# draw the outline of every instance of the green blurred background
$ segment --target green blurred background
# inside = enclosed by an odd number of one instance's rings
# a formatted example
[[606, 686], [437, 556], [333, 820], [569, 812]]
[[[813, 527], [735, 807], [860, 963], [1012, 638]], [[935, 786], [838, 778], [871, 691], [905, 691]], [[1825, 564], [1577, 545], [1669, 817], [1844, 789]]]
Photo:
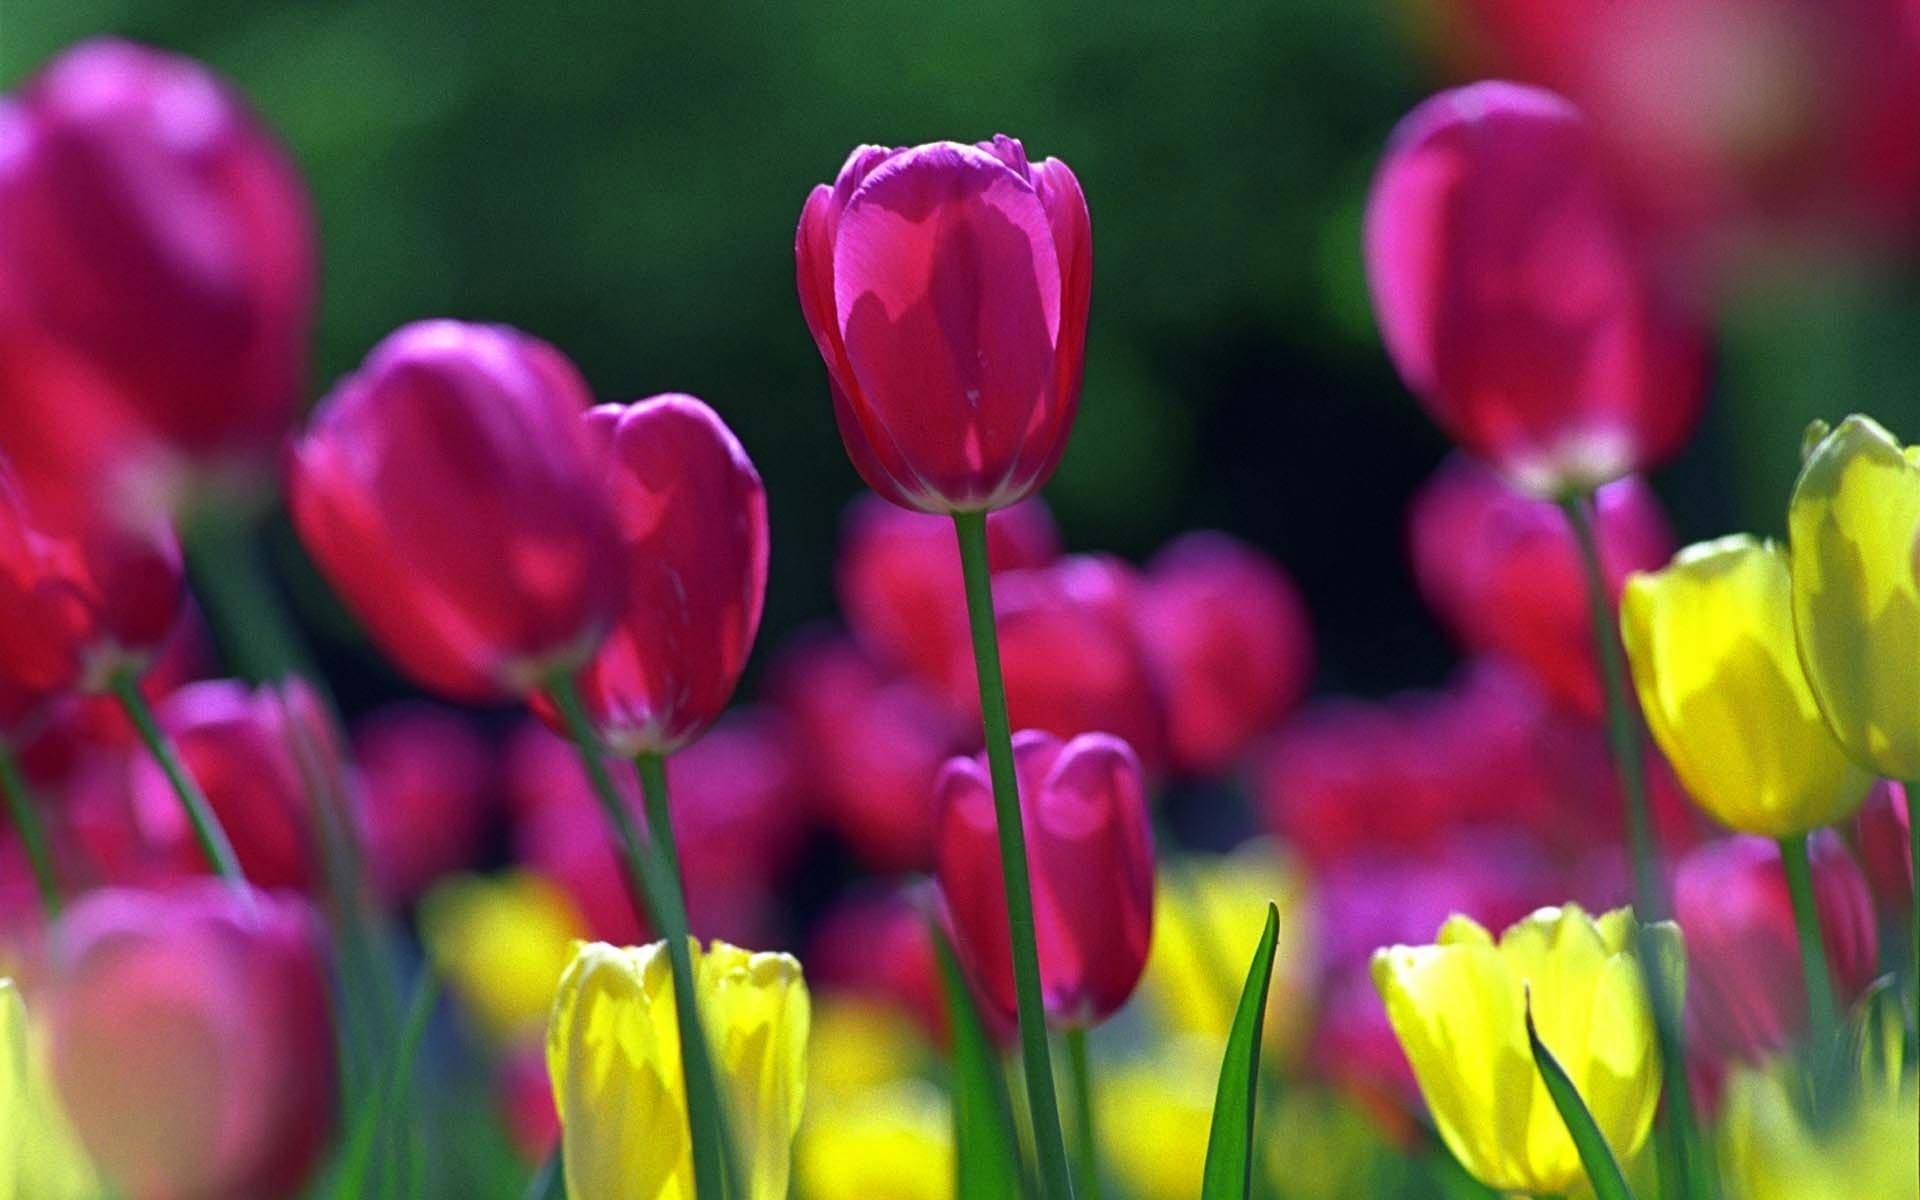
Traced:
[[[1414, 595], [1401, 553], [1404, 500], [1446, 449], [1401, 388], [1377, 345], [1360, 270], [1357, 228], [1365, 185], [1391, 123], [1446, 79], [1438, 0], [1297, 0], [1268, 4], [848, 3], [677, 5], [585, 0], [570, 4], [0, 0], [0, 82], [10, 85], [66, 43], [108, 31], [204, 58], [236, 82], [290, 145], [313, 191], [322, 237], [325, 291], [311, 388], [316, 396], [397, 323], [440, 314], [516, 323], [563, 346], [607, 399], [686, 389], [707, 398], [735, 427], [763, 470], [772, 496], [775, 558], [764, 643], [832, 608], [831, 569], [840, 510], [859, 485], [837, 443], [823, 375], [793, 297], [791, 236], [802, 199], [858, 143], [1015, 135], [1074, 166], [1089, 197], [1096, 234], [1095, 294], [1083, 411], [1066, 461], [1048, 493], [1071, 546], [1142, 557], [1184, 527], [1221, 527], [1273, 550], [1303, 583], [1320, 637], [1322, 689], [1373, 692], [1437, 679], [1450, 656]], [[1778, 533], [1803, 423], [1867, 407], [1908, 437], [1920, 436], [1920, 307], [1907, 268], [1866, 274], [1780, 273], [1728, 304], [1719, 339], [1716, 397], [1694, 447], [1659, 480], [1684, 538], [1744, 527]], [[399, 685], [342, 633], [332, 651], [362, 657], [372, 694]]]

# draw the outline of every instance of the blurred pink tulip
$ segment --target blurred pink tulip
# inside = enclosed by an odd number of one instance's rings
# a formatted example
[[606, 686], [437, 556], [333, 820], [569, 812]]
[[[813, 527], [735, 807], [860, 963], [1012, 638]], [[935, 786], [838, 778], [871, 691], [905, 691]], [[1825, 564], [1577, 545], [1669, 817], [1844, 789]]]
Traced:
[[315, 291], [315, 242], [305, 190], [288, 156], [239, 97], [209, 70], [191, 59], [113, 39], [96, 39], [66, 50], [0, 103], [0, 223], [10, 234], [0, 245], [0, 325], [18, 324], [74, 350], [114, 383], [117, 406], [134, 415], [171, 449], [195, 461], [242, 460], [257, 470], [270, 463], [300, 398]]
[[1640, 236], [1632, 226], [1579, 113], [1559, 96], [1534, 88], [1492, 81], [1441, 93], [1416, 108], [1395, 130], [1374, 180], [1365, 220], [1365, 254], [1374, 307], [1386, 346], [1406, 385], [1448, 435], [1526, 491], [1548, 497], [1588, 489], [1657, 464], [1675, 452], [1690, 434], [1703, 402], [1704, 341], [1691, 319], [1683, 319], [1657, 288]]
[[1879, 780], [1872, 789], [1854, 821], [1855, 840], [1865, 872], [1881, 910], [1903, 929], [1911, 922], [1914, 875], [1909, 796], [1905, 784]]
[[54, 943], [49, 1020], [52, 1075], [64, 1106], [93, 1160], [131, 1200], [218, 1196], [299, 1196], [331, 1134], [335, 1099], [335, 1056], [322, 928], [316, 913], [301, 900], [255, 892], [250, 913], [226, 885], [210, 880], [163, 891], [99, 890], [82, 897], [68, 914]]
[[802, 311], [827, 369], [837, 422], [849, 457], [868, 486], [897, 505], [937, 513], [999, 509], [1017, 503], [1045, 484], [1061, 457], [1078, 404], [1092, 268], [1091, 228], [1079, 182], [1059, 159], [1030, 163], [1019, 140], [1000, 136], [975, 146], [943, 141], [904, 149], [856, 147], [833, 184], [816, 186], [803, 208], [796, 236], [796, 268]]
[[[836, 574], [841, 612], [863, 648], [877, 660], [930, 683], [941, 681], [957, 646], [968, 644], [968, 626], [956, 533], [950, 521], [900, 508], [864, 494], [849, 505], [844, 519]], [[989, 566], [995, 572], [1047, 566], [1059, 556], [1058, 536], [1045, 503], [1036, 497], [990, 515], [987, 521]]]
[[[1066, 743], [1041, 731], [1025, 730], [1013, 742], [1032, 875], [1042, 991], [1050, 1023], [1060, 1027], [1089, 1027], [1113, 1015], [1131, 994], [1143, 970], [1151, 936], [1154, 887], [1153, 839], [1146, 812], [1146, 781], [1136, 755], [1122, 740], [1101, 733], [1083, 734]], [[1015, 1013], [1012, 957], [990, 779], [985, 756], [951, 759], [937, 780], [937, 877], [951, 917], [958, 953], [987, 1000], [1007, 1015]]]
[[1280, 566], [1258, 550], [1219, 533], [1198, 532], [1182, 536], [1153, 557], [1137, 589], [1134, 610], [1137, 635], [1163, 699], [1173, 760], [1181, 769], [1200, 775], [1214, 775], [1235, 766], [1255, 737], [1271, 728], [1299, 702], [1312, 678], [1313, 644], [1305, 606], [1295, 586]]
[[[1463, 456], [1449, 459], [1413, 499], [1408, 519], [1415, 577], [1428, 604], [1466, 651], [1505, 658], [1530, 672], [1555, 700], [1591, 716], [1600, 714], [1602, 695], [1592, 651], [1593, 635], [1584, 575], [1569, 522], [1558, 506], [1513, 490], [1489, 469]], [[1608, 586], [1616, 602], [1627, 575], [1664, 566], [1676, 545], [1657, 498], [1641, 479], [1629, 476], [1600, 488], [1595, 496], [1596, 530]]]
[[[1715, 1056], [1758, 1062], [1786, 1049], [1807, 1031], [1807, 1006], [1792, 901], [1777, 845], [1761, 837], [1734, 836], [1699, 846], [1678, 864], [1674, 888], [1675, 915], [1687, 942], [1687, 1020], [1696, 1043]], [[1829, 831], [1820, 831], [1810, 841], [1815, 899], [1835, 988], [1843, 1005], [1857, 998], [1877, 972], [1878, 939], [1872, 901], [1866, 881], [1845, 846]]]
[[442, 320], [417, 322], [391, 334], [319, 406], [292, 456], [289, 487], [293, 519], [307, 550], [386, 655], [421, 685], [458, 701], [518, 698], [545, 684], [554, 673], [585, 664], [612, 623], [622, 594], [622, 575], [611, 513], [582, 418], [591, 397], [577, 370], [553, 347], [510, 328]]
[[358, 828], [374, 880], [388, 904], [405, 905], [416, 898], [439, 876], [466, 866], [474, 857], [490, 821], [496, 770], [492, 748], [470, 720], [453, 711], [424, 703], [407, 702], [381, 709], [358, 721], [351, 736], [358, 784], [355, 794]]

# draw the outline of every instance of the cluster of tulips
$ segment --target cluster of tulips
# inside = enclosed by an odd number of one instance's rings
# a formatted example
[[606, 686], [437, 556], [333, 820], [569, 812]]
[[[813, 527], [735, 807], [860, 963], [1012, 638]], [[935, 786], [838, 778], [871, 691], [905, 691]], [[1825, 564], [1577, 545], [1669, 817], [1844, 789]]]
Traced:
[[[1810, 429], [1781, 544], [1741, 535], [1679, 550], [1643, 473], [1681, 448], [1700, 414], [1707, 371], [1702, 317], [1667, 287], [1613, 164], [1580, 108], [1539, 87], [1485, 82], [1436, 95], [1403, 121], [1377, 170], [1363, 248], [1385, 347], [1409, 390], [1462, 449], [1414, 500], [1408, 538], [1422, 594], [1472, 662], [1443, 688], [1376, 701], [1312, 700], [1307, 608], [1278, 563], [1223, 533], [1187, 533], [1139, 570], [1111, 556], [1066, 555], [1038, 493], [1059, 463], [1078, 410], [1094, 255], [1088, 206], [1072, 170], [1011, 140], [860, 148], [801, 207], [795, 249], [800, 312], [824, 362], [833, 418], [868, 495], [847, 511], [838, 580], [843, 623], [779, 648], [760, 703], [729, 709], [760, 626], [771, 544], [765, 491], [748, 451], [709, 405], [681, 393], [603, 405], [559, 348], [508, 327], [429, 319], [393, 331], [296, 426], [314, 288], [313, 230], [297, 173], [240, 99], [196, 62], [109, 40], [62, 53], [0, 105], [0, 781], [0, 1198], [471, 1194], [418, 1145], [415, 1076], [446, 988], [461, 1041], [481, 1059], [530, 1194], [636, 1198], [1502, 1195], [1759, 1199], [1920, 1195], [1920, 1111], [1914, 1063], [1914, 828], [1905, 783], [1920, 778], [1920, 456], [1864, 416]], [[452, 709], [411, 702], [345, 722], [255, 553], [252, 529], [282, 491], [300, 545], [385, 660]], [[874, 876], [835, 901], [796, 958], [781, 887], [818, 834]], [[1264, 830], [1226, 855], [1174, 849], [1161, 798], [1238, 809]]]

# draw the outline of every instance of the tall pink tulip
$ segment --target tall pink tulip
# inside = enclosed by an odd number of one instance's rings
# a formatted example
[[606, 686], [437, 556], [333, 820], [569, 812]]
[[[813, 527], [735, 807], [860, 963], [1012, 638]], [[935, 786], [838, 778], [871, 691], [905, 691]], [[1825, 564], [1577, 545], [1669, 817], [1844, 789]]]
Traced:
[[[1154, 883], [1153, 841], [1145, 806], [1145, 779], [1137, 758], [1125, 742], [1104, 734], [1085, 734], [1066, 742], [1039, 731], [1024, 731], [1013, 738], [1022, 814], [1030, 849], [1042, 986], [1049, 1023], [1068, 1028], [1085, 1028], [1109, 1018], [1130, 997], [1143, 969], [1151, 936]], [[1016, 1008], [1005, 894], [998, 858], [991, 784], [985, 755], [951, 760], [936, 783], [938, 879], [950, 911], [958, 951], [986, 999], [1010, 1018]]]
[[1656, 464], [1677, 450], [1692, 429], [1702, 404], [1703, 345], [1698, 331], [1663, 298], [1639, 236], [1619, 202], [1582, 116], [1562, 98], [1537, 88], [1488, 81], [1439, 94], [1416, 108], [1395, 130], [1374, 180], [1365, 218], [1365, 257], [1376, 315], [1389, 353], [1408, 387], [1449, 436], [1526, 490], [1546, 497], [1582, 491]]
[[[1807, 1032], [1808, 1016], [1792, 901], [1777, 845], [1764, 838], [1736, 836], [1699, 846], [1680, 861], [1675, 877], [1675, 915], [1686, 937], [1688, 957], [1687, 1016], [1696, 1038], [1718, 1056], [1759, 1060], [1782, 1051]], [[1857, 997], [1876, 973], [1878, 941], [1872, 898], [1860, 869], [1837, 837], [1824, 831], [1809, 841], [1815, 899], [1835, 989], [1843, 1005]]]
[[48, 1004], [53, 1082], [90, 1156], [124, 1194], [135, 1200], [204, 1196], [298, 1196], [328, 1140], [334, 1115], [335, 1052], [321, 927], [317, 914], [302, 901], [259, 892], [246, 902], [218, 883], [209, 881], [168, 891], [100, 890], [88, 894], [70, 911], [53, 944], [52, 1003]]
[[863, 146], [854, 150], [833, 184], [816, 187], [804, 206], [796, 236], [796, 264], [802, 311], [827, 368], [837, 422], [850, 459], [868, 486], [896, 504], [938, 514], [1006, 508], [1044, 485], [1061, 457], [1078, 403], [1092, 268], [1091, 230], [1085, 200], [1074, 174], [1056, 158], [1031, 164], [1019, 140], [998, 136], [979, 145], [939, 142], [903, 149]]
[[4, 461], [0, 458], [0, 735], [12, 734], [37, 717], [44, 716], [53, 702], [80, 685], [85, 649], [94, 628], [83, 594], [57, 565], [54, 548], [34, 529]]
[[1154, 556], [1139, 584], [1133, 609], [1139, 640], [1162, 697], [1173, 758], [1184, 771], [1212, 775], [1232, 768], [1256, 736], [1270, 729], [1301, 699], [1311, 679], [1314, 648], [1304, 603], [1288, 575], [1268, 555], [1223, 534], [1202, 531], [1183, 536]]
[[[759, 474], [731, 431], [709, 407], [691, 396], [667, 394], [626, 406], [604, 405], [587, 416], [587, 427], [606, 456], [604, 491], [616, 519], [625, 576], [619, 617], [579, 681], [587, 713], [607, 746], [623, 756], [672, 753], [704, 733], [732, 697], [756, 635], [763, 609], [769, 551], [766, 496]], [[557, 730], [564, 727], [544, 699], [538, 705]]]
[[484, 702], [523, 695], [589, 658], [616, 614], [623, 580], [613, 523], [582, 417], [591, 402], [587, 385], [572, 364], [550, 345], [507, 327], [434, 320], [407, 325], [389, 336], [323, 401], [292, 457], [290, 487], [293, 520], [308, 551], [387, 656], [422, 685], [453, 699]]
[[[1553, 699], [1583, 714], [1598, 715], [1602, 707], [1602, 688], [1594, 657], [1586, 584], [1573, 531], [1558, 506], [1514, 490], [1488, 468], [1461, 455], [1448, 460], [1416, 495], [1409, 509], [1409, 540], [1416, 581], [1435, 614], [1467, 651], [1501, 658], [1527, 670]], [[1616, 602], [1628, 574], [1665, 566], [1676, 545], [1658, 500], [1642, 478], [1628, 476], [1598, 489], [1594, 498], [1595, 527], [1607, 587]]]
[[0, 326], [19, 324], [67, 345], [114, 382], [122, 405], [168, 446], [194, 460], [268, 460], [295, 415], [316, 288], [312, 222], [303, 185], [286, 153], [234, 92], [203, 65], [176, 55], [109, 38], [80, 43], [49, 63], [0, 106], [0, 110]]

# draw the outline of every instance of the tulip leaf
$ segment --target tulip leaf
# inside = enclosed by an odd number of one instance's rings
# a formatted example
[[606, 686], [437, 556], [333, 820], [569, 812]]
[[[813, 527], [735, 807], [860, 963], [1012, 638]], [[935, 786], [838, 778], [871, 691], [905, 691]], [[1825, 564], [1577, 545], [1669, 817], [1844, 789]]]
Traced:
[[1270, 900], [1265, 925], [1250, 965], [1225, 1049], [1215, 1101], [1200, 1200], [1243, 1200], [1250, 1195], [1262, 1034], [1278, 934], [1278, 909]]
[[440, 995], [440, 981], [432, 970], [423, 968], [416, 984], [400, 1040], [395, 1052], [386, 1084], [353, 1119], [333, 1193], [339, 1198], [360, 1197], [368, 1194], [366, 1176], [382, 1134], [411, 1119], [408, 1109], [414, 1063], [424, 1034]]
[[1633, 1200], [1633, 1195], [1616, 1158], [1570, 1077], [1538, 1035], [1531, 1008], [1531, 994], [1529, 989], [1526, 1002], [1525, 1020], [1528, 1039], [1536, 1066], [1554, 1103], [1570, 1133], [1597, 1200]]
[[947, 936], [937, 923], [930, 923], [930, 935], [935, 946], [949, 1020], [953, 1064], [951, 1084], [954, 1127], [957, 1200], [989, 1200], [1026, 1194], [1017, 1136], [1004, 1077], [990, 1039]]

